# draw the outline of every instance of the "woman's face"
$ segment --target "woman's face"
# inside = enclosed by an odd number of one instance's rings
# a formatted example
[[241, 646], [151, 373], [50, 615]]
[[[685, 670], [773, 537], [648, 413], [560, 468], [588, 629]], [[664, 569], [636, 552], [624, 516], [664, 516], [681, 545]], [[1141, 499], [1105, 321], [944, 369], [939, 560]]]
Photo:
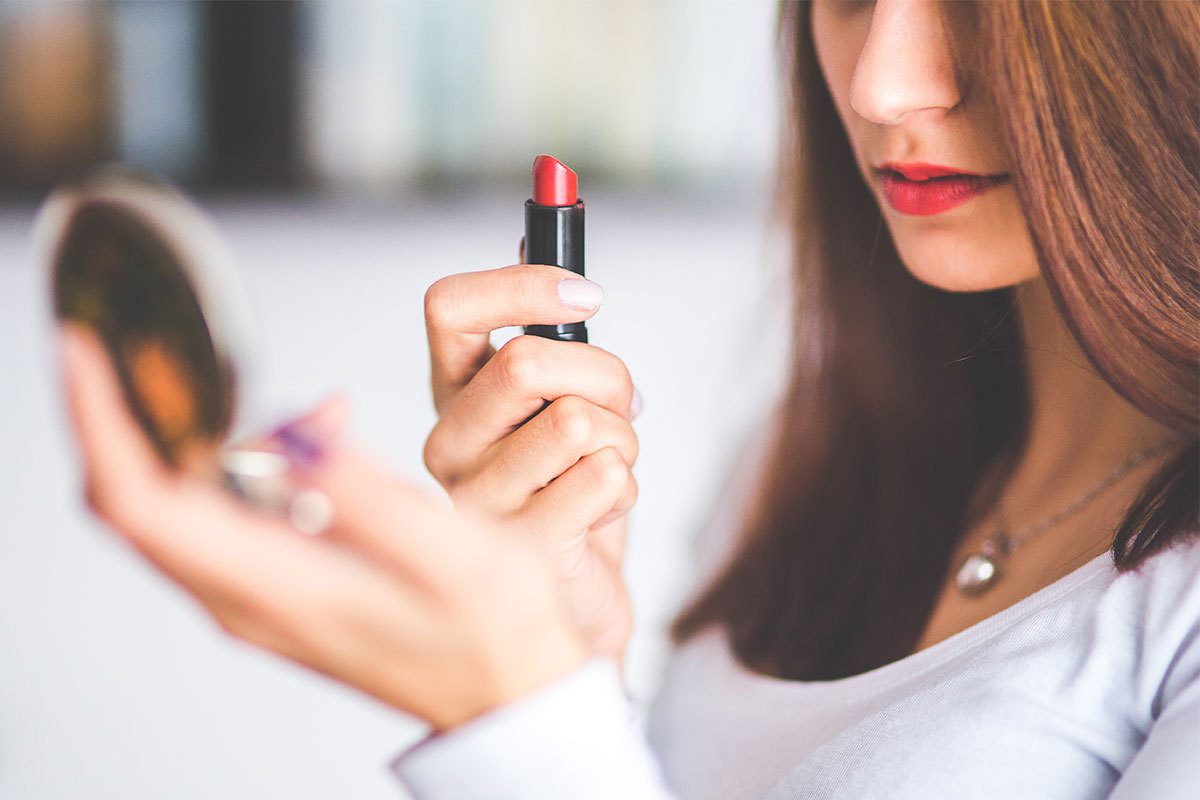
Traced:
[[[903, 262], [916, 279], [950, 291], [977, 291], [1013, 285], [1040, 275], [1034, 253], [1003, 150], [999, 116], [982, 91], [971, 91], [976, 78], [969, 63], [956, 70], [948, 44], [952, 39], [964, 54], [977, 53], [972, 27], [973, 3], [930, 0], [813, 0], [812, 27], [818, 60], [862, 173], [881, 208]], [[911, 165], [933, 165], [986, 178], [933, 178]], [[896, 165], [909, 173], [909, 181], [885, 166]]]

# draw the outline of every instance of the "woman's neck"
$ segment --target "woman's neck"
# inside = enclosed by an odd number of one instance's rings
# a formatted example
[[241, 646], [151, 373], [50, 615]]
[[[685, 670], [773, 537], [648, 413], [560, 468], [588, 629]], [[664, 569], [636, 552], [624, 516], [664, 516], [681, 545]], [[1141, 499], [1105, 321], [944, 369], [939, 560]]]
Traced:
[[1044, 281], [1040, 278], [1015, 286], [1017, 309], [1026, 350], [1030, 396], [1030, 419], [1028, 444], [1006, 489], [1005, 496], [1019, 502], [1011, 508], [1013, 515], [1029, 514], [1031, 509], [1048, 508], [1084, 490], [1131, 453], [1171, 435], [1171, 431], [1134, 408], [1097, 373], [1064, 323]]

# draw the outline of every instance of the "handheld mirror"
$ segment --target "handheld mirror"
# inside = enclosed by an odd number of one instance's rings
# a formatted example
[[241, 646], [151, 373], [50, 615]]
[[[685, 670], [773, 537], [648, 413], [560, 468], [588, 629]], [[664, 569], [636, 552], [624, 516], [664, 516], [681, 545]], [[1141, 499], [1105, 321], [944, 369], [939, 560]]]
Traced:
[[211, 220], [181, 192], [152, 176], [109, 166], [55, 191], [44, 203], [35, 230], [47, 268], [55, 318], [86, 325], [100, 336], [115, 368], [129, 410], [165, 462], [176, 469], [204, 475], [260, 507], [288, 515], [298, 528], [315, 533], [328, 519], [327, 502], [310, 491], [295, 493], [287, 480], [288, 459], [263, 446], [238, 446], [231, 443], [248, 417], [254, 364], [252, 320], [246, 296], [237, 281], [229, 251]]

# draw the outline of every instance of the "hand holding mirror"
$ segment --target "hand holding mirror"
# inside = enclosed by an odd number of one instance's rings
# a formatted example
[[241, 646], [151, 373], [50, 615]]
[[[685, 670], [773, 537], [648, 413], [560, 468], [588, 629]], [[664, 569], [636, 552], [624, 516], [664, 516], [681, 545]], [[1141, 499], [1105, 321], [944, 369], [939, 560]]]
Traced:
[[245, 294], [237, 282], [230, 253], [211, 220], [181, 192], [152, 176], [109, 166], [55, 191], [42, 206], [35, 231], [48, 273], [55, 318], [90, 327], [106, 346], [130, 411], [165, 463], [176, 469], [206, 475], [260, 508], [287, 515], [299, 529], [315, 533], [328, 523], [328, 501], [311, 490], [296, 492], [288, 479], [289, 459], [267, 445], [233, 445], [234, 434], [244, 432], [251, 400], [254, 360], [251, 314]]

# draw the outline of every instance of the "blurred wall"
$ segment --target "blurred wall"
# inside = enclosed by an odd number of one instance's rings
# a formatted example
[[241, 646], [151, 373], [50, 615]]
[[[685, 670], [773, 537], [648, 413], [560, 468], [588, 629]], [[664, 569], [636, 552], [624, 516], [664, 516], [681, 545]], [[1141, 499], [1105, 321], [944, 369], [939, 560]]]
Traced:
[[775, 120], [767, 113], [774, 77], [764, 66], [775, 9], [771, 2], [543, 0], [377, 2], [163, 2], [69, 3], [43, 1], [0, 6], [0, 194], [40, 193], [66, 174], [101, 159], [122, 158], [162, 172], [194, 188], [273, 190], [316, 188], [386, 193], [474, 184], [526, 173], [533, 154], [550, 150], [596, 180], [636, 184], [719, 186], [758, 178], [770, 165]]

